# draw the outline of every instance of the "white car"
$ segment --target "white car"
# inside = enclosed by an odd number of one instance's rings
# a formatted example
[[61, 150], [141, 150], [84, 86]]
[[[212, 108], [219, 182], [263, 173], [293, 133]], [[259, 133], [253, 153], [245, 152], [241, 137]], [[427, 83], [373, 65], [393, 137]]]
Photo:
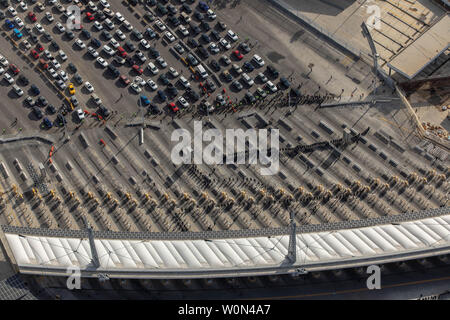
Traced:
[[95, 21], [94, 23], [94, 27], [99, 31], [103, 30], [103, 26], [102, 25], [99, 21]]
[[3, 74], [5, 71], [6, 70], [2, 67], [0, 67], [0, 74]]
[[17, 11], [12, 7], [10, 7], [9, 6], [8, 11], [14, 18], [17, 14]]
[[64, 82], [65, 81], [59, 80], [58, 81], [57, 79], [56, 84], [61, 90], [65, 90], [67, 86], [66, 85]]
[[144, 54], [140, 51], [138, 50], [136, 53], [136, 57], [141, 61], [139, 62], [144, 63], [147, 59]]
[[211, 43], [208, 48], [209, 48], [210, 51], [214, 54], [219, 53], [220, 51], [220, 50], [216, 43]]
[[107, 61], [101, 57], [98, 57], [96, 60], [98, 64], [99, 64], [104, 68], [106, 68], [108, 65]]
[[142, 92], [142, 90], [138, 84], [134, 83], [133, 84], [132, 82], [131, 87], [136, 93], [138, 93]]
[[153, 91], [157, 90], [158, 86], [157, 85], [152, 79], [149, 79], [148, 78], [147, 83], [149, 86]]
[[231, 46], [227, 40], [223, 38], [222, 37], [219, 41], [219, 42], [224, 48], [228, 50], [229, 48], [230, 50]]
[[151, 47], [149, 42], [145, 39], [142, 39], [140, 42], [140, 43], [144, 49], [148, 50]]
[[50, 12], [46, 12], [45, 15], [46, 19], [50, 22], [54, 21], [54, 17], [53, 16]]
[[110, 45], [115, 49], [117, 49], [120, 45], [120, 43], [116, 40], [112, 38], [110, 41]]
[[57, 22], [55, 25], [55, 26], [58, 30], [60, 33], [66, 32], [64, 31], [66, 30], [65, 27], [59, 22]]
[[165, 33], [165, 38], [171, 43], [175, 41], [176, 39], [172, 34], [171, 32], [167, 31]]
[[115, 14], [115, 18], [120, 22], [123, 22], [125, 19], [120, 12], [116, 12]]
[[213, 10], [209, 9], [207, 12], [207, 14], [208, 18], [212, 20], [216, 19], [217, 16], [216, 15]]
[[252, 61], [260, 67], [264, 66], [265, 62], [264, 61], [259, 55], [255, 54], [252, 59]]
[[164, 31], [166, 30], [166, 26], [162, 23], [162, 21], [158, 19], [157, 21], [156, 19], [155, 25], [160, 31]]
[[50, 61], [53, 66], [57, 71], [61, 66], [58, 61], [54, 58], [53, 57], [51, 61]]
[[22, 20], [18, 17], [15, 17], [14, 20], [15, 24], [20, 28], [24, 26], [24, 24]]
[[6, 73], [5, 72], [4, 79], [10, 84], [14, 83], [14, 79], [10, 74]]
[[104, 52], [110, 56], [114, 55], [114, 50], [110, 47], [106, 45], [101, 49], [104, 51]]
[[28, 7], [25, 2], [21, 1], [19, 4], [19, 5], [23, 11], [25, 11], [29, 8]]
[[129, 31], [132, 31], [133, 29], [133, 25], [132, 27], [131, 23], [126, 20], [124, 20], [123, 23], [124, 27]]
[[98, 9], [96, 5], [91, 1], [89, 1], [88, 4], [89, 9], [94, 12], [96, 12]]
[[19, 86], [15, 85], [14, 84], [13, 88], [15, 92], [19, 97], [23, 95], [24, 93], [23, 91]]
[[153, 63], [149, 63], [149, 65], [147, 67], [148, 70], [154, 75], [158, 74], [159, 70]]
[[49, 69], [48, 70], [48, 71], [52, 77], [53, 78], [55, 79], [58, 78], [58, 73], [54, 70], [56, 69], [51, 68]]
[[9, 62], [4, 56], [0, 55], [0, 64], [4, 66], [4, 67], [8, 67], [9, 66]]
[[65, 82], [68, 81], [68, 77], [66, 72], [62, 70], [59, 72], [59, 76], [61, 79], [62, 80]]
[[25, 39], [22, 43], [25, 47], [27, 50], [31, 48], [31, 44], [26, 40]]
[[278, 89], [277, 88], [271, 81], [269, 81], [266, 83], [266, 87], [273, 93], [277, 92]]
[[189, 107], [189, 104], [183, 96], [180, 96], [178, 99], [178, 101], [183, 108], [185, 108]]
[[189, 32], [187, 28], [182, 25], [180, 25], [179, 30], [183, 35], [184, 36], [188, 36], [189, 34]]
[[76, 114], [77, 114], [79, 120], [82, 121], [85, 117], [85, 115], [82, 109], [80, 108], [76, 110]]
[[87, 46], [82, 42], [84, 41], [81, 41], [78, 37], [75, 41], [75, 43], [79, 48], [83, 49]]
[[35, 27], [39, 34], [41, 34], [45, 31], [41, 24], [40, 25], [39, 23], [35, 25]]
[[114, 23], [109, 19], [106, 19], [104, 22], [106, 26], [109, 30], [113, 30], [115, 27]]
[[56, 4], [57, 0], [47, 0], [48, 4], [52, 5]]
[[99, 53], [91, 46], [90, 45], [87, 49], [87, 51], [93, 58], [97, 58], [99, 55]]
[[169, 70], [169, 72], [173, 78], [175, 78], [179, 76], [179, 73], [172, 67], [170, 67]]
[[42, 3], [39, 2], [35, 5], [40, 9], [38, 10], [43, 11], [45, 9], [45, 5]]
[[101, 5], [105, 8], [109, 8], [110, 6], [110, 4], [105, 0], [100, 0]]
[[44, 56], [48, 59], [50, 59], [48, 60], [52, 59], [52, 56], [49, 50], [45, 50], [44, 52]]
[[94, 87], [89, 83], [91, 82], [85, 82], [84, 86], [89, 93], [92, 93], [94, 91]]
[[64, 51], [63, 50], [59, 50], [59, 54], [62, 60], [62, 61], [66, 61], [68, 58]]
[[139, 76], [136, 76], [133, 81], [135, 83], [142, 87], [145, 86], [146, 83], [144, 79]]
[[125, 40], [126, 38], [125, 34], [120, 30], [116, 30], [115, 35], [121, 40]]
[[183, 76], [180, 76], [179, 81], [183, 86], [186, 89], [190, 87], [191, 85], [187, 79]]
[[230, 30], [227, 31], [227, 34], [233, 42], [237, 41], [239, 39], [236, 33], [230, 29]]
[[159, 63], [162, 68], [166, 68], [167, 66], [167, 64], [164, 59], [160, 56], [156, 58], [156, 61]]
[[58, 3], [57, 5], [56, 3], [56, 7], [57, 9], [60, 13], [64, 13], [66, 10], [66, 9], [63, 5]]

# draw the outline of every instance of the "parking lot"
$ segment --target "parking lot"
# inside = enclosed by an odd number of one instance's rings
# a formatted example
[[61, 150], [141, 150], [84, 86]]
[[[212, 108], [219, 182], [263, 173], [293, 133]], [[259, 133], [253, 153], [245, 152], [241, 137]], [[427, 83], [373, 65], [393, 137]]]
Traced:
[[[262, 2], [251, 0], [242, 3], [217, 1], [208, 9], [195, 1], [146, 1], [135, 5], [120, 1], [80, 3], [82, 29], [69, 31], [63, 9], [76, 2], [58, 4], [46, 1], [43, 11], [29, 1], [26, 11], [16, 2], [11, 3], [25, 26], [19, 28], [16, 21], [11, 29], [6, 20], [15, 21], [12, 13], [5, 8], [0, 40], [2, 56], [19, 69], [18, 76], [8, 65], [4, 68], [24, 92], [20, 97], [2, 74], [0, 107], [4, 114], [0, 121], [4, 138], [38, 135], [47, 138], [47, 142], [32, 140], [6, 144], [0, 155], [0, 160], [11, 174], [1, 182], [13, 210], [0, 216], [3, 223], [56, 228], [84, 228], [84, 217], [96, 229], [139, 231], [158, 231], [257, 228], [289, 225], [289, 211], [294, 211], [299, 223], [321, 223], [367, 218], [443, 205], [446, 201], [448, 168], [443, 156], [415, 136], [407, 114], [395, 101], [375, 106], [364, 104], [349, 107], [319, 108], [319, 103], [355, 99], [364, 100], [378, 84], [378, 94], [391, 99], [391, 93], [374, 79], [369, 67], [352, 60]], [[279, 174], [269, 177], [261, 176], [257, 165], [174, 165], [170, 157], [173, 144], [170, 138], [173, 129], [181, 128], [194, 132], [194, 120], [201, 120], [206, 127], [224, 132], [228, 128], [280, 128], [280, 148], [287, 150], [297, 146], [342, 139], [344, 128], [352, 129], [354, 137], [370, 128], [368, 135], [359, 143], [339, 149], [324, 147], [291, 157], [282, 153]], [[39, 163], [45, 163], [47, 174], [43, 190], [37, 190], [33, 172], [38, 170]], [[28, 95], [43, 114], [41, 119], [26, 100]], [[146, 126], [140, 143], [139, 127], [143, 122]], [[19, 83], [20, 75], [25, 75], [29, 84]], [[301, 99], [289, 94], [300, 89]], [[32, 93], [32, 84], [39, 88], [39, 94]], [[36, 103], [39, 96], [45, 97], [46, 103]], [[67, 125], [59, 125], [63, 115]], [[22, 164], [22, 170], [17, 169], [16, 161]]]

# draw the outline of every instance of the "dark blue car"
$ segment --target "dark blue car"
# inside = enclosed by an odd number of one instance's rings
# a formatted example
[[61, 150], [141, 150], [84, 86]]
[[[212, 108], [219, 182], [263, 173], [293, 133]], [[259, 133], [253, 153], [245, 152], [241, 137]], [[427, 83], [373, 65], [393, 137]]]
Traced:
[[201, 1], [200, 1], [198, 6], [201, 10], [205, 11], [209, 10], [209, 6], [205, 3], [207, 2]]
[[46, 127], [48, 128], [52, 128], [53, 124], [47, 117], [45, 118], [44, 118], [43, 122]]
[[162, 90], [159, 90], [157, 93], [159, 97], [162, 101], [165, 101], [167, 98], [165, 94]]
[[7, 19], [5, 21], [5, 26], [6, 24], [7, 28], [12, 29], [14, 28], [14, 24], [11, 20]]

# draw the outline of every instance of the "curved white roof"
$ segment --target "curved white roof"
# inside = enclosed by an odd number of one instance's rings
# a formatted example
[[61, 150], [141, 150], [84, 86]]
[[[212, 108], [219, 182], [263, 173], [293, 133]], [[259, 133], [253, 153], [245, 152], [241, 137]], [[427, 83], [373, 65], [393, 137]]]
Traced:
[[91, 262], [92, 257], [88, 239], [23, 235], [5, 232], [5, 236], [15, 260], [21, 272], [30, 273], [65, 274], [68, 267], [80, 267], [84, 276], [94, 276], [99, 273], [105, 273], [110, 276], [159, 278], [196, 277], [208, 275], [208, 277], [238, 275], [282, 273], [290, 272], [298, 268], [309, 270], [320, 270], [350, 267], [450, 253], [450, 214], [437, 217], [402, 223], [343, 230], [296, 234], [296, 261], [292, 264], [286, 259], [289, 243], [289, 235], [268, 237], [194, 240], [130, 240], [94, 239], [100, 263], [100, 268], [94, 269]]

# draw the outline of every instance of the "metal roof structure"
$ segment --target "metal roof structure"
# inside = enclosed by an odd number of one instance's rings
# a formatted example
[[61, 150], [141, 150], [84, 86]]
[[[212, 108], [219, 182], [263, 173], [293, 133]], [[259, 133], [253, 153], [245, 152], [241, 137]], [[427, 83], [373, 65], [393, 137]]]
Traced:
[[407, 47], [388, 63], [388, 67], [394, 70], [409, 79], [412, 79], [450, 47], [449, 37], [450, 31], [450, 15], [446, 14], [427, 31]]
[[95, 239], [95, 245], [100, 264], [98, 268], [94, 267], [89, 241], [86, 237], [80, 238], [56, 237], [5, 232], [5, 238], [20, 272], [33, 274], [62, 275], [69, 274], [67, 268], [79, 267], [83, 277], [96, 277], [104, 273], [110, 277], [133, 278], [188, 278], [241, 276], [292, 273], [300, 268], [310, 271], [362, 266], [371, 264], [397, 261], [450, 253], [450, 215], [446, 207], [443, 215], [418, 220], [342, 230], [334, 230], [296, 234], [296, 261], [292, 263], [287, 258], [289, 242], [289, 235], [247, 237], [243, 238], [185, 239], [177, 240], [143, 239]]

